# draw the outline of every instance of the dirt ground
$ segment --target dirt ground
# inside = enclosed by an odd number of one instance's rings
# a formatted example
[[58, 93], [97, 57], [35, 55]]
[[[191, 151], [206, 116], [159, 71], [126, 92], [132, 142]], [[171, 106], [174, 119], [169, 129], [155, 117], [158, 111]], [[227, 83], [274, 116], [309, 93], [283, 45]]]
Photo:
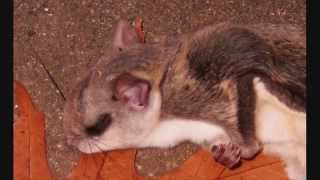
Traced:
[[[174, 1], [166, 0], [151, 1], [147, 0], [103, 0], [27, 0], [14, 0], [14, 78], [24, 83], [31, 94], [34, 102], [39, 110], [45, 113], [46, 119], [46, 135], [49, 164], [54, 174], [60, 179], [67, 175], [72, 167], [78, 160], [79, 154], [76, 150], [70, 149], [65, 145], [62, 129], [62, 112], [65, 99], [68, 95], [70, 88], [78, 78], [89, 66], [97, 61], [109, 47], [112, 27], [121, 18], [132, 20], [139, 15], [144, 21], [144, 28], [147, 33], [147, 42], [153, 40], [159, 35], [165, 35], [188, 32], [209, 24], [214, 24], [219, 22], [228, 21], [239, 23], [289, 23], [305, 27], [306, 21], [306, 9], [305, 0], [195, 0], [178, 0]], [[178, 166], [193, 153], [197, 146], [186, 143], [175, 148], [168, 150], [151, 149], [139, 151], [136, 163], [137, 168], [141, 174], [150, 176], [164, 173]]]

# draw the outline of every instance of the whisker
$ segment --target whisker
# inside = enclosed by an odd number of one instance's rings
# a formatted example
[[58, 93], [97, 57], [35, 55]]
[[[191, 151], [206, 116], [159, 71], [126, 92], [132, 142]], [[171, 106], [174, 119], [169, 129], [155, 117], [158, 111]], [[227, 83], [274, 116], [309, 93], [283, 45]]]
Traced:
[[[92, 143], [91, 141], [87, 141], [90, 149], [91, 153], [93, 153], [91, 145], [92, 147], [93, 145], [96, 146], [96, 143]], [[98, 166], [98, 163], [96, 158], [94, 157], [96, 156], [91, 156], [89, 157], [93, 158], [93, 160], [96, 166]], [[98, 149], [100, 150], [99, 147]]]
[[100, 143], [98, 141], [94, 140], [92, 141], [96, 141], [95, 142], [91, 144], [96, 145], [94, 146], [98, 148], [96, 149], [99, 149], [102, 153], [104, 151], [103, 148], [100, 147], [98, 143]]
[[[88, 145], [90, 152], [91, 153], [92, 153], [92, 149], [91, 148], [90, 143], [91, 142], [87, 141], [86, 142]], [[88, 156], [89, 159], [91, 156]], [[84, 167], [86, 167], [85, 171], [87, 168], [87, 166]]]
[[90, 141], [87, 140], [86, 142], [87, 142], [90, 152], [90, 154], [93, 153], [91, 146]]
[[94, 141], [93, 143], [91, 140], [91, 145], [93, 145], [98, 149], [100, 150], [104, 158], [105, 158], [106, 154], [102, 152], [105, 151], [100, 147], [98, 143], [100, 143], [96, 140], [94, 139], [90, 139]]
[[[101, 142], [97, 140], [93, 139], [92, 140], [96, 142], [94, 143], [97, 143], [103, 146], [108, 146], [102, 142]], [[103, 149], [100, 150], [105, 151]]]

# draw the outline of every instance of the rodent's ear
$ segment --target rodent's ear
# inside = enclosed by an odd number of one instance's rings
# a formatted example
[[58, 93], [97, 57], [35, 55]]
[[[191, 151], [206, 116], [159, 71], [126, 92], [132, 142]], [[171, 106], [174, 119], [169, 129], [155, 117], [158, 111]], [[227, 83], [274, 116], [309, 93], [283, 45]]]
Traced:
[[114, 97], [117, 101], [118, 100], [127, 105], [134, 110], [141, 110], [147, 107], [149, 99], [150, 88], [151, 88], [149, 83], [145, 80], [136, 77], [128, 73], [124, 73], [117, 78], [115, 82], [114, 91]]
[[112, 41], [113, 50], [117, 52], [118, 51], [120, 51], [137, 43], [140, 43], [138, 36], [133, 26], [131, 26], [128, 22], [124, 20], [120, 20], [114, 29], [113, 36], [113, 43]]

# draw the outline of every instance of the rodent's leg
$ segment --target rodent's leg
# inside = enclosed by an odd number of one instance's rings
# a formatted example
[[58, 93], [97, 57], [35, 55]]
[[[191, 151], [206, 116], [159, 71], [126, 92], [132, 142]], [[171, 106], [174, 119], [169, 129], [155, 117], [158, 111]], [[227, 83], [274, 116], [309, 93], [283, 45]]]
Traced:
[[233, 130], [239, 127], [232, 127], [229, 126], [226, 130], [227, 134], [230, 136], [232, 144], [236, 144], [240, 148], [241, 152], [240, 154], [241, 158], [247, 159], [251, 159], [255, 157], [262, 149], [262, 144], [254, 137], [256, 136], [244, 136], [247, 134], [237, 131]]
[[240, 130], [236, 132], [234, 131], [232, 132], [234, 136], [231, 136], [232, 141], [240, 145], [241, 151], [241, 157], [246, 159], [250, 159], [252, 158], [261, 151], [262, 147], [258, 140], [256, 139], [255, 120], [255, 115], [256, 99], [256, 94], [254, 90], [253, 81], [254, 75], [247, 75], [243, 76], [237, 80], [238, 107], [237, 115], [238, 119], [236, 127], [231, 127], [231, 129], [236, 129]]
[[257, 140], [256, 139], [252, 139], [250, 143], [240, 145], [241, 153], [241, 158], [247, 159], [251, 159], [255, 157], [260, 151], [261, 153], [262, 147], [261, 143]]

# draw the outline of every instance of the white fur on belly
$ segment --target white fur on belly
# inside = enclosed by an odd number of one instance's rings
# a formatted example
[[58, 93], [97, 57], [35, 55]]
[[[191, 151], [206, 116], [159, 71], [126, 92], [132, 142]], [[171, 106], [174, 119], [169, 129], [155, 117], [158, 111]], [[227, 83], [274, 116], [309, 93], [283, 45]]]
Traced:
[[304, 113], [295, 111], [289, 108], [284, 104], [280, 102], [276, 96], [274, 96], [266, 89], [264, 84], [257, 78], [253, 80], [254, 82], [257, 95], [256, 112], [256, 122], [257, 134], [258, 138], [267, 143], [295, 142], [296, 143], [306, 143], [306, 114]]
[[168, 120], [162, 121], [152, 133], [144, 140], [142, 146], [165, 147], [170, 147], [175, 145], [183, 141], [188, 140], [199, 144], [203, 143], [207, 141], [211, 141], [223, 135], [225, 135], [225, 131], [221, 127], [207, 123], [199, 121], [186, 120], [178, 119]]
[[267, 153], [271, 153], [280, 156], [286, 164], [286, 170], [290, 179], [297, 180], [302, 180], [306, 179], [306, 114], [301, 112], [294, 111], [279, 101], [277, 97], [272, 95], [265, 87], [265, 85], [256, 77], [254, 81], [255, 88], [257, 95], [256, 109], [255, 114], [256, 129], [257, 137], [264, 143], [264, 151]]

